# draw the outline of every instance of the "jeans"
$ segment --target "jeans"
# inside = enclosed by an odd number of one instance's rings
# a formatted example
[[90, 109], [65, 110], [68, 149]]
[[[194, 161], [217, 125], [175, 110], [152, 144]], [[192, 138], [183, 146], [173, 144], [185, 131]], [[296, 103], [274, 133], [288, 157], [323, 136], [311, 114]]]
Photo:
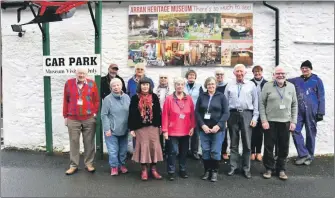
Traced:
[[211, 160], [209, 159], [217, 160], [221, 160], [221, 154], [222, 144], [224, 140], [225, 132], [223, 131], [219, 131], [216, 133], [211, 133], [207, 134], [203, 131], [200, 131], [200, 136], [202, 152], [202, 156], [203, 160]]
[[167, 142], [166, 140], [167, 148], [167, 167], [168, 173], [175, 173], [175, 168], [176, 156], [179, 149], [179, 171], [186, 171], [186, 163], [187, 155], [189, 144], [189, 136], [180, 136], [182, 137], [169, 136], [169, 140]]
[[109, 158], [109, 163], [110, 167], [114, 168], [119, 167], [123, 165], [125, 165], [126, 158], [127, 156], [128, 136], [128, 134], [127, 134], [123, 136], [118, 136], [112, 135], [108, 137], [105, 134], [105, 140], [108, 152]]

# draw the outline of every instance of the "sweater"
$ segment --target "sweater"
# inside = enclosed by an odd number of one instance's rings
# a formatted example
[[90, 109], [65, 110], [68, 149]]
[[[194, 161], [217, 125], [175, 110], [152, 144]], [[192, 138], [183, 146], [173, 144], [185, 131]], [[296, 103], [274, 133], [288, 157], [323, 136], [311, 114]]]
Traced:
[[187, 82], [184, 89], [184, 91], [185, 93], [191, 96], [194, 104], [196, 104], [198, 99], [199, 95], [203, 93], [203, 90], [201, 84], [197, 83], [194, 83], [191, 89], [190, 85]]
[[189, 135], [189, 131], [193, 128], [195, 128], [195, 124], [194, 105], [192, 99], [188, 94], [187, 96], [184, 92], [184, 96], [182, 99], [178, 99], [174, 92], [166, 98], [164, 104], [162, 114], [162, 131], [164, 132], [168, 132], [169, 137], [170, 136], [185, 136]]
[[[98, 91], [96, 84], [93, 80], [87, 79], [81, 89], [77, 86], [77, 78], [73, 78], [66, 81], [64, 88], [63, 109], [63, 117], [68, 118], [74, 120], [86, 120], [97, 114], [100, 106], [100, 99]], [[82, 104], [78, 103], [79, 98], [82, 100]], [[81, 97], [79, 96], [79, 92], [81, 93]]]
[[[100, 97], [103, 99], [111, 93], [110, 84], [111, 79], [108, 73], [107, 75], [101, 78], [101, 93]], [[115, 78], [117, 78], [121, 80], [122, 84], [122, 90], [125, 94], [126, 92], [126, 86], [124, 81], [120, 76], [116, 75]]]
[[[297, 106], [298, 106], [295, 87], [292, 83], [286, 81], [282, 88], [278, 87], [274, 81], [266, 82], [261, 92], [260, 113], [261, 121], [286, 122], [297, 123]], [[276, 88], [277, 87], [280, 93], [283, 94], [283, 100], [282, 100]]]
[[101, 117], [103, 129], [104, 132], [111, 131], [112, 135], [118, 136], [122, 136], [126, 134], [128, 129], [128, 121], [129, 111], [130, 99], [128, 95], [123, 93], [121, 95], [119, 94], [111, 93], [102, 101]]
[[132, 97], [131, 100], [129, 110], [128, 123], [128, 127], [130, 131], [136, 130], [144, 127], [149, 126], [160, 127], [161, 125], [161, 110], [158, 96], [156, 94], [152, 93], [152, 97], [153, 107], [152, 105], [153, 116], [152, 123], [144, 123], [142, 122], [142, 118], [140, 113], [138, 105], [139, 103], [139, 97], [137, 94]]
[[[210, 95], [206, 92], [202, 93], [199, 97], [196, 106], [196, 110], [195, 110], [197, 122], [200, 129], [202, 125], [206, 125], [210, 128], [214, 127], [215, 125], [219, 126], [221, 131], [225, 130], [226, 121], [228, 120], [230, 114], [229, 112], [228, 103], [226, 98], [225, 95], [217, 91], [216, 91], [212, 97], [211, 101], [209, 106], [208, 106], [210, 98]], [[208, 112], [210, 115], [210, 119], [204, 119], [207, 112], [207, 108], [208, 108]]]

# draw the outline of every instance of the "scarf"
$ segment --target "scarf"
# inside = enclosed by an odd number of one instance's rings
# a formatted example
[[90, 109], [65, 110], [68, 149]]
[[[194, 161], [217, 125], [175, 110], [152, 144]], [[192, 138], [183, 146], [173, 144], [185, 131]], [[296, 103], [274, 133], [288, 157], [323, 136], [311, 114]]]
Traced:
[[164, 86], [160, 85], [157, 87], [156, 93], [159, 99], [161, 95], [161, 91], [162, 89], [166, 89], [165, 95], [165, 99], [169, 94], [169, 86], [168, 85]]
[[[152, 98], [152, 94], [147, 94], [145, 95], [141, 93], [139, 95], [138, 93], [139, 101], [139, 105], [138, 105], [141, 116], [144, 122], [145, 121], [148, 119], [151, 123], [153, 116], [153, 112], [152, 108], [153, 104]], [[149, 118], [145, 117], [147, 116], [147, 109], [149, 109]]]
[[217, 87], [221, 87], [226, 85], [228, 83], [224, 82], [219, 82], [217, 85]]

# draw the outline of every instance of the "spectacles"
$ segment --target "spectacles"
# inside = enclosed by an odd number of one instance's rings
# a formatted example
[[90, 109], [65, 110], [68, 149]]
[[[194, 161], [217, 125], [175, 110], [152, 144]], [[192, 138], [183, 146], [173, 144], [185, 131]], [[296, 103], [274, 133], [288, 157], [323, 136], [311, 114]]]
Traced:
[[118, 67], [114, 67], [110, 69], [118, 71], [120, 69]]
[[145, 69], [139, 68], [138, 68], [135, 70], [142, 71]]
[[160, 79], [167, 79], [167, 77], [160, 77]]
[[283, 75], [283, 76], [287, 74], [285, 73], [275, 73], [275, 75]]
[[221, 76], [225, 75], [222, 73], [218, 73], [215, 75], [220, 76], [221, 74]]

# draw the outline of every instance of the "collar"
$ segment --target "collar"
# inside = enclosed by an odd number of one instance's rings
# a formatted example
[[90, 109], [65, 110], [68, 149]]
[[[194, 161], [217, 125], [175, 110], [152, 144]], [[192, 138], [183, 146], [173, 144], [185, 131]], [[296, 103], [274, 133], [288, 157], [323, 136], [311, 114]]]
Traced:
[[[217, 91], [215, 91], [213, 95], [214, 96], [220, 93]], [[203, 93], [209, 96], [208, 89], [206, 92]]]
[[[277, 83], [274, 79], [273, 84], [273, 86], [277, 86]], [[287, 81], [285, 79], [283, 87], [287, 86], [287, 82], [286, 84]]]
[[[181, 99], [186, 100], [187, 99], [187, 95], [184, 91], [183, 94], [183, 98]], [[173, 97], [174, 99], [178, 99], [176, 95], [176, 91], [173, 92]]]
[[[78, 79], [76, 77], [76, 85], [78, 85]], [[84, 84], [87, 84], [87, 79], [85, 79]]]
[[242, 82], [238, 82], [236, 79], [236, 84], [243, 83], [241, 84], [245, 84], [245, 80], [243, 78]]
[[262, 82], [264, 78], [263, 77], [259, 80], [258, 81], [255, 77], [254, 80], [257, 82]]

